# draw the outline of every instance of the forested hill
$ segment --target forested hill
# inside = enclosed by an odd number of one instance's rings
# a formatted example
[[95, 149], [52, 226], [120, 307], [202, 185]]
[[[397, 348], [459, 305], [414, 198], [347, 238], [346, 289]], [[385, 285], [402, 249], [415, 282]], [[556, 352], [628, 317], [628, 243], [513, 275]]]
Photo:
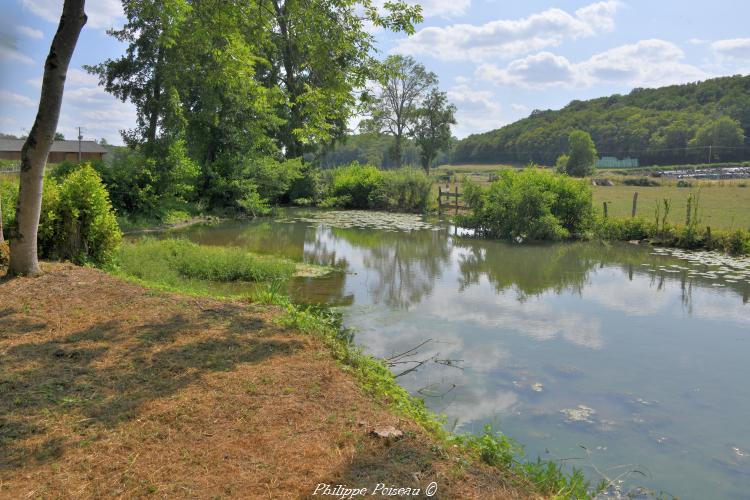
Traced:
[[627, 95], [615, 95], [584, 101], [575, 100], [560, 110], [533, 111], [529, 117], [495, 130], [470, 136], [458, 142], [453, 152], [452, 161], [456, 163], [526, 163], [530, 161], [550, 165], [566, 149], [569, 132], [575, 128], [590, 132], [601, 156], [637, 157], [642, 165], [651, 164], [703, 163], [709, 161], [732, 161], [750, 158], [750, 76], [734, 76], [713, 79], [702, 82], [651, 89], [636, 88]]

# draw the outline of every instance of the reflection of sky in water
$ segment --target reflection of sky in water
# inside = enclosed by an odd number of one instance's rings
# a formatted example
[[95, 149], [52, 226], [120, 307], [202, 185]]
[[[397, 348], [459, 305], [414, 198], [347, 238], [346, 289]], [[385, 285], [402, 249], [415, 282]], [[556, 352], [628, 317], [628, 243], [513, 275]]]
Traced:
[[[750, 490], [750, 458], [743, 456], [750, 448], [747, 420], [750, 413], [750, 362], [750, 310], [747, 281], [716, 289], [710, 281], [687, 277], [687, 270], [666, 273], [658, 270], [659, 265], [694, 266], [671, 257], [651, 255], [647, 249], [626, 245], [603, 246], [595, 244], [521, 246], [490, 242], [454, 242], [446, 231], [390, 232], [355, 228], [333, 229], [308, 223], [284, 225], [287, 244], [300, 246], [306, 262], [336, 262], [347, 271], [343, 278], [322, 280], [303, 294], [309, 300], [333, 300], [325, 297], [348, 297], [354, 304], [344, 309], [347, 325], [357, 328], [356, 340], [374, 355], [385, 357], [408, 350], [429, 338], [433, 341], [420, 350], [420, 360], [435, 355], [452, 361], [463, 369], [431, 363], [398, 379], [411, 391], [423, 395], [431, 408], [443, 413], [463, 431], [478, 431], [485, 423], [498, 423], [502, 430], [526, 445], [530, 457], [581, 457], [581, 444], [591, 450], [592, 457], [575, 465], [582, 466], [593, 461], [600, 469], [629, 463], [648, 474], [632, 481], [686, 498], [737, 498]], [[586, 422], [571, 422], [567, 411], [581, 405], [593, 409]], [[262, 241], [255, 229], [245, 229], [244, 241]], [[218, 243], [243, 241], [226, 233]], [[209, 233], [193, 238], [203, 242], [215, 241]], [[397, 373], [410, 365], [395, 367]]]

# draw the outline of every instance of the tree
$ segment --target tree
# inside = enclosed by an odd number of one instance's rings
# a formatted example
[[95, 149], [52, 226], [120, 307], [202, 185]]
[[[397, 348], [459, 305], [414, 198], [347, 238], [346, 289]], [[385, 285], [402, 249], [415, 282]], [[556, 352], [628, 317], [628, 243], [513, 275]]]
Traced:
[[375, 131], [393, 136], [395, 140], [390, 153], [398, 168], [402, 165], [403, 142], [404, 138], [411, 134], [418, 108], [428, 93], [437, 83], [437, 77], [434, 73], [426, 71], [425, 67], [408, 56], [394, 55], [387, 58], [382, 65], [380, 76], [380, 94], [368, 104], [370, 119], [363, 121], [363, 128], [368, 131]]
[[56, 141], [60, 140], [65, 140], [65, 135], [60, 132], [55, 132], [54, 136], [54, 140]]
[[11, 253], [9, 273], [13, 275], [40, 275], [37, 253], [37, 235], [41, 209], [44, 169], [57, 126], [61, 107], [67, 70], [81, 31], [87, 20], [84, 10], [85, 0], [65, 0], [58, 28], [53, 40], [45, 63], [39, 107], [32, 129], [22, 148], [21, 155], [21, 168], [16, 220], [17, 228], [11, 241]]
[[691, 142], [691, 145], [709, 149], [709, 161], [715, 161], [732, 158], [736, 152], [734, 148], [741, 148], [744, 144], [745, 137], [741, 126], [739, 122], [727, 116], [723, 117], [708, 123], [699, 129]]
[[348, 121], [355, 109], [356, 101], [354, 91], [363, 87], [368, 79], [374, 77], [375, 62], [372, 57], [374, 38], [366, 24], [411, 34], [415, 23], [421, 21], [421, 8], [400, 2], [388, 2], [384, 4], [386, 12], [380, 13], [370, 0], [337, 0], [301, 2], [297, 0], [260, 0], [261, 9], [270, 15], [268, 32], [270, 43], [263, 45], [262, 53], [267, 63], [259, 67], [258, 77], [266, 86], [280, 91], [282, 99], [276, 109], [283, 122], [276, 135], [277, 141], [288, 158], [298, 157], [315, 146], [332, 142], [340, 138], [346, 133]]
[[447, 101], [447, 94], [436, 89], [432, 89], [416, 113], [413, 136], [420, 148], [420, 157], [423, 169], [429, 175], [430, 166], [437, 156], [438, 152], [449, 148], [452, 138], [450, 126], [456, 123], [455, 117], [456, 107]]
[[570, 176], [579, 177], [583, 177], [593, 174], [598, 156], [597, 150], [591, 137], [586, 131], [576, 130], [569, 134], [569, 152], [566, 167], [566, 171]]

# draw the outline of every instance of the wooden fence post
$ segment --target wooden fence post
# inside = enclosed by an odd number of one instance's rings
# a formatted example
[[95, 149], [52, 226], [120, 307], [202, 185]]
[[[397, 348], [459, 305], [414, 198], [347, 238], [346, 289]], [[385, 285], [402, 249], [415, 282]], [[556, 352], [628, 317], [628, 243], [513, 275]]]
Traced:
[[604, 219], [608, 218], [608, 204], [605, 200], [603, 203]]
[[459, 198], [458, 185], [456, 185], [455, 188], [455, 215], [458, 215], [459, 211], [459, 207], [458, 198]]
[[635, 217], [637, 212], [637, 208], [638, 192], [635, 192], [633, 196], [632, 207], [632, 212], [631, 217]]

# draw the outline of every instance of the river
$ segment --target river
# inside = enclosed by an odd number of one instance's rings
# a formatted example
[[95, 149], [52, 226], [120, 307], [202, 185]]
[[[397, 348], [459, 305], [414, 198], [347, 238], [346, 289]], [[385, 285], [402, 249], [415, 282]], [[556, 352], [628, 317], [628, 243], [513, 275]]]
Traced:
[[446, 222], [410, 215], [304, 210], [288, 210], [275, 218], [192, 227], [173, 232], [201, 244], [233, 246], [310, 263], [331, 265], [340, 270], [322, 278], [297, 278], [288, 287], [297, 301], [329, 304], [341, 308], [347, 326], [355, 329], [355, 341], [373, 355], [388, 358], [425, 343], [392, 367], [400, 382], [413, 393], [422, 396], [431, 409], [446, 416], [448, 427], [459, 432], [481, 432], [487, 423], [525, 445], [527, 457], [559, 460], [582, 469], [594, 483], [603, 477], [620, 480], [625, 491], [640, 487], [682, 498], [748, 498], [750, 481], [750, 261], [621, 243], [514, 244], [455, 236], [458, 231]]

